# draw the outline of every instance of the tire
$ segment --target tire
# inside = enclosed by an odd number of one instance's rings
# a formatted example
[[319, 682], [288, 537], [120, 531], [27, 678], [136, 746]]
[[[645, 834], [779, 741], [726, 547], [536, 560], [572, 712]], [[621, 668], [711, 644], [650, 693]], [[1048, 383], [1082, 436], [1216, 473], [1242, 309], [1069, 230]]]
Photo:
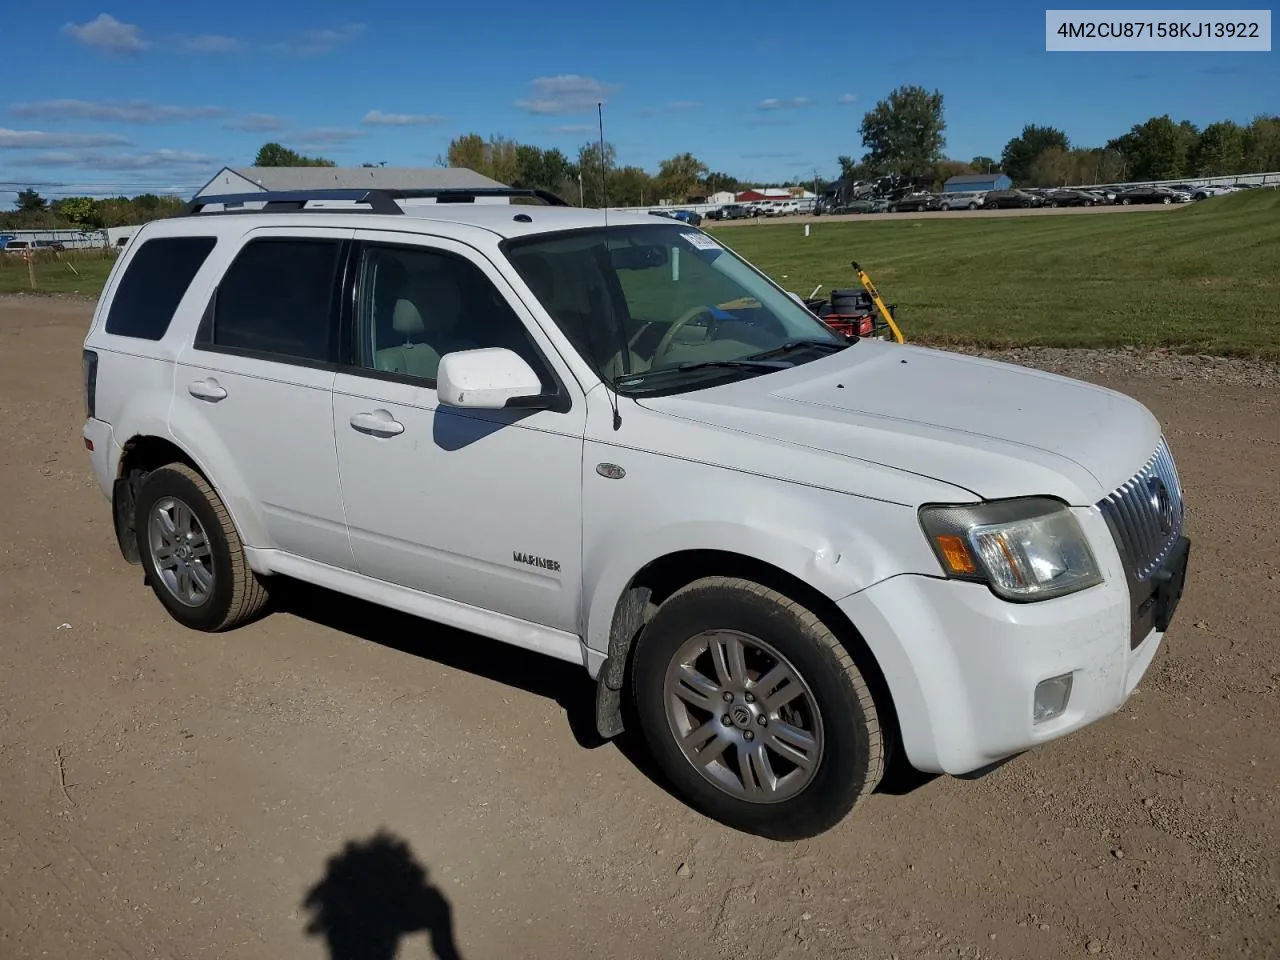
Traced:
[[[175, 620], [191, 629], [212, 632], [223, 631], [242, 624], [261, 612], [268, 598], [267, 586], [249, 567], [240, 538], [219, 496], [199, 473], [184, 463], [171, 463], [148, 474], [138, 494], [135, 524], [139, 553], [148, 581], [157, 597]], [[161, 567], [156, 551], [167, 545], [169, 557], [177, 554], [175, 565]], [[181, 538], [174, 548], [174, 534], [165, 533], [165, 516]], [[202, 537], [205, 549], [199, 547]]]
[[1059, 205], [1058, 201], [1050, 201], [1048, 205], [1051, 208], [1057, 208]]
[[1121, 205], [1130, 205], [1132, 199], [1128, 198], [1122, 198], [1120, 201]]
[[978, 209], [978, 204], [971, 202], [967, 205], [967, 209], [974, 210]]
[[[822, 834], [843, 819], [882, 780], [885, 762], [885, 740], [870, 689], [848, 652], [833, 633], [813, 612], [773, 589], [739, 578], [707, 577], [681, 588], [660, 606], [637, 641], [632, 666], [632, 693], [640, 729], [658, 766], [681, 797], [699, 812], [736, 829], [777, 840], [798, 840]], [[776, 693], [772, 703], [760, 682], [776, 669], [786, 678], [767, 686]], [[724, 654], [718, 667], [712, 650], [734, 648], [744, 651], [740, 659]], [[703, 752], [714, 747], [708, 762], [697, 763], [699, 739]], [[789, 763], [785, 751], [802, 760], [807, 756], [811, 763]], [[769, 760], [761, 769], [752, 765], [760, 754]], [[697, 676], [697, 687], [680, 682], [680, 678]], [[775, 699], [783, 690], [798, 690], [788, 699]], [[688, 663], [697, 673], [681, 672]]]

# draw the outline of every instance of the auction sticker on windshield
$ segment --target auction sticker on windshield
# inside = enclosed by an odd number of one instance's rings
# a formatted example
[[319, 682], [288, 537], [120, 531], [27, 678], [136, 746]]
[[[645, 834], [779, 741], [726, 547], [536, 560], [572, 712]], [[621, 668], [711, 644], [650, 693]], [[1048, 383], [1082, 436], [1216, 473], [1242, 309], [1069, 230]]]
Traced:
[[706, 250], [722, 250], [721, 246], [713, 239], [708, 235], [701, 233], [692, 233], [682, 233], [680, 236], [690, 243], [690, 245], [696, 248]]

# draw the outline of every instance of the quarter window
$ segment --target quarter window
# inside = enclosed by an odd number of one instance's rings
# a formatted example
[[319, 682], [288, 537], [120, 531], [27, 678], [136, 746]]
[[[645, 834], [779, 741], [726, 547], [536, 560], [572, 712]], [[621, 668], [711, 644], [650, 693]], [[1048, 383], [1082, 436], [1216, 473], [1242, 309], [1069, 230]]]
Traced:
[[215, 293], [203, 338], [206, 345], [231, 351], [261, 354], [291, 360], [329, 363], [337, 361], [337, 323], [333, 308], [338, 264], [343, 242], [337, 239], [272, 238], [251, 241], [236, 257]]
[[214, 237], [159, 237], [147, 240], [134, 253], [115, 291], [105, 325], [107, 334], [157, 341], [164, 336], [175, 312], [195, 275], [216, 244]]

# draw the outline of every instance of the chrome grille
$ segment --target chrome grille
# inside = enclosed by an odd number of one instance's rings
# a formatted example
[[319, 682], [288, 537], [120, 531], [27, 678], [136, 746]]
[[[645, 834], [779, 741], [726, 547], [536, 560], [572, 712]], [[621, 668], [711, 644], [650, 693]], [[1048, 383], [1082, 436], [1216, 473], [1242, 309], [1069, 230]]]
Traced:
[[1183, 495], [1175, 465], [1165, 439], [1161, 437], [1154, 454], [1137, 474], [1097, 504], [1112, 531], [1130, 575], [1145, 582], [1159, 566], [1175, 544], [1182, 531], [1184, 518]]

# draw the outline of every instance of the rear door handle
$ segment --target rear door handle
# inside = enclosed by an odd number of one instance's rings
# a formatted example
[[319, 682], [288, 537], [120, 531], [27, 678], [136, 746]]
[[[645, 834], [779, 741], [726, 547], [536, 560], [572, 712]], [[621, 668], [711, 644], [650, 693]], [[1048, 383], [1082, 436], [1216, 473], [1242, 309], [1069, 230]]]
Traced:
[[371, 412], [357, 413], [350, 418], [351, 426], [359, 431], [379, 436], [389, 437], [398, 435], [404, 432], [404, 425], [394, 419], [388, 411], [381, 409]]
[[219, 385], [215, 379], [209, 377], [208, 379], [195, 381], [189, 384], [188, 391], [193, 397], [212, 402], [216, 402], [228, 396], [226, 389]]

